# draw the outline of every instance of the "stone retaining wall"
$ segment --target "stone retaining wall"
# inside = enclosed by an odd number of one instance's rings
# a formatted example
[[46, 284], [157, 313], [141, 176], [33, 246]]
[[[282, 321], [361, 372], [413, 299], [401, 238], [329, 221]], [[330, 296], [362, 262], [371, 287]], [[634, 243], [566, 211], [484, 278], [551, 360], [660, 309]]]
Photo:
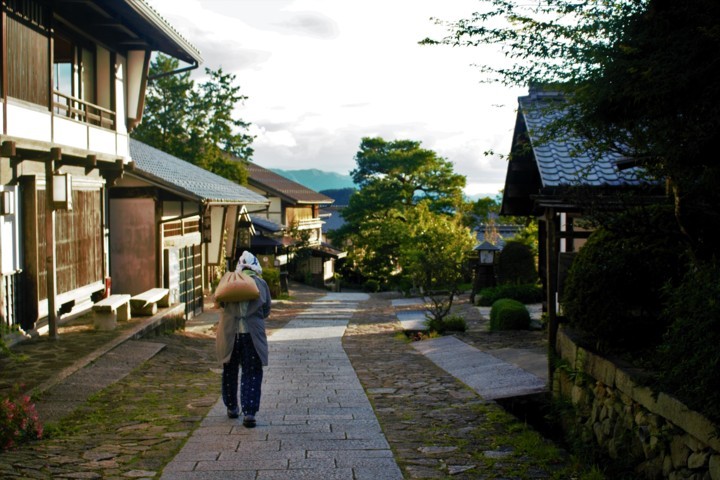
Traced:
[[630, 368], [622, 368], [578, 345], [568, 330], [560, 328], [556, 346], [561, 361], [555, 369], [553, 390], [555, 395], [571, 402], [576, 413], [574, 426], [584, 441], [593, 442], [614, 459], [625, 461], [630, 460], [641, 478], [660, 479], [720, 480], [720, 431], [717, 426], [698, 413], [687, 408], [683, 403], [664, 393], [657, 394], [635, 381]]

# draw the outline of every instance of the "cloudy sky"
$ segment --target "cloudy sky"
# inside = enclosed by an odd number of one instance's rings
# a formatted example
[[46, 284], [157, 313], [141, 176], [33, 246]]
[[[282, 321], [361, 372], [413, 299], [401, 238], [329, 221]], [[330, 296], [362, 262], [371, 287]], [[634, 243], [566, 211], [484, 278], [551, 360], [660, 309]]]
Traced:
[[[431, 21], [430, 17], [452, 20], [468, 17], [479, 5], [478, 0], [146, 0], [203, 54], [204, 67], [232, 72], [248, 99], [238, 112], [238, 117], [253, 124], [255, 162], [267, 168], [298, 169], [314, 168], [346, 174], [355, 167], [354, 156], [363, 137], [380, 136], [387, 140], [400, 139], [416, 140], [453, 163], [456, 172], [467, 176], [467, 195], [497, 194], [504, 182], [506, 163], [500, 156], [509, 152], [517, 99], [525, 90], [484, 84], [475, 64], [498, 60], [489, 50], [417, 45], [426, 36], [441, 37], [446, 32]], [[495, 155], [484, 155], [491, 149]]]

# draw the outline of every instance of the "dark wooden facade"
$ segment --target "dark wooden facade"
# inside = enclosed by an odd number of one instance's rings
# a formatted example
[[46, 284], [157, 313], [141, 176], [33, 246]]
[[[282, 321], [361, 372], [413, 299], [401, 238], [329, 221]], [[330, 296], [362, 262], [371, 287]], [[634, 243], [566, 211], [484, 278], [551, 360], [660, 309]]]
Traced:
[[[106, 279], [109, 275], [107, 244], [107, 188], [120, 178], [131, 164], [128, 132], [141, 120], [150, 54], [158, 50], [195, 66], [201, 61], [200, 54], [143, 1], [127, 0], [76, 1], [72, 0], [1, 0], [0, 5], [0, 187], [3, 203], [0, 251], [0, 322], [7, 327], [18, 325], [26, 330], [35, 328], [38, 321], [47, 316], [50, 331], [56, 330], [56, 316], [85, 304], [94, 297], [105, 293]], [[72, 208], [62, 207], [52, 201], [53, 178], [58, 175], [72, 176], [69, 193]]]

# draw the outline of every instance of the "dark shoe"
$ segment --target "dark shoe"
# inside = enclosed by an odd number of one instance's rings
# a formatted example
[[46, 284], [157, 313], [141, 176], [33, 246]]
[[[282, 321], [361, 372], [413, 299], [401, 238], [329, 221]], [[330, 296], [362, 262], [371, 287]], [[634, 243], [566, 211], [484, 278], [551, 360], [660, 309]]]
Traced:
[[247, 428], [254, 428], [256, 425], [256, 421], [254, 415], [246, 415], [244, 416], [243, 425]]
[[227, 411], [227, 416], [232, 419], [235, 419], [239, 417], [239, 410], [236, 406], [235, 408], [228, 408]]

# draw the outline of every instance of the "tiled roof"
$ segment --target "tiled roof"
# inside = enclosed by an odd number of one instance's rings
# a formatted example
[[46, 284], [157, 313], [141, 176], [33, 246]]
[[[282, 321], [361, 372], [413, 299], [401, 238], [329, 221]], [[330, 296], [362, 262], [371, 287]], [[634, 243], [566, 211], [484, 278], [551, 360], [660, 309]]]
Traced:
[[280, 225], [265, 218], [257, 216], [251, 215], [251, 221], [255, 227], [266, 231], [272, 233], [276, 233], [282, 231], [284, 228]]
[[347, 256], [347, 252], [340, 250], [325, 242], [321, 242], [321, 244], [312, 246], [311, 249], [314, 253], [318, 253], [320, 256], [324, 256], [331, 257], [337, 259], [345, 258]]
[[246, 165], [249, 177], [248, 182], [255, 187], [269, 192], [295, 204], [332, 204], [334, 199], [310, 189], [294, 181], [288, 179], [276, 173], [262, 167], [249, 161]]
[[158, 182], [172, 189], [179, 190], [196, 198], [200, 201], [209, 201], [221, 203], [235, 203], [251, 205], [265, 205], [269, 203], [267, 199], [249, 189], [208, 171], [134, 139], [130, 139], [130, 154], [134, 164], [133, 173]]
[[525, 122], [542, 184], [543, 188], [575, 185], [596, 186], [618, 186], [637, 185], [645, 183], [638, 174], [639, 170], [635, 168], [619, 171], [615, 164], [622, 157], [617, 153], [605, 153], [597, 158], [581, 148], [581, 141], [577, 138], [546, 138], [549, 125], [563, 115], [567, 105], [560, 94], [552, 92], [532, 91], [529, 96], [519, 97], [519, 115], [522, 115]]
[[165, 36], [176, 45], [177, 51], [165, 52], [171, 55], [175, 54], [179, 56], [184, 54], [191, 58], [187, 60], [196, 60], [199, 64], [202, 60], [200, 51], [193, 45], [176, 29], [152, 6], [145, 0], [124, 0], [128, 5], [144, 17], [150, 22], [156, 25]]

